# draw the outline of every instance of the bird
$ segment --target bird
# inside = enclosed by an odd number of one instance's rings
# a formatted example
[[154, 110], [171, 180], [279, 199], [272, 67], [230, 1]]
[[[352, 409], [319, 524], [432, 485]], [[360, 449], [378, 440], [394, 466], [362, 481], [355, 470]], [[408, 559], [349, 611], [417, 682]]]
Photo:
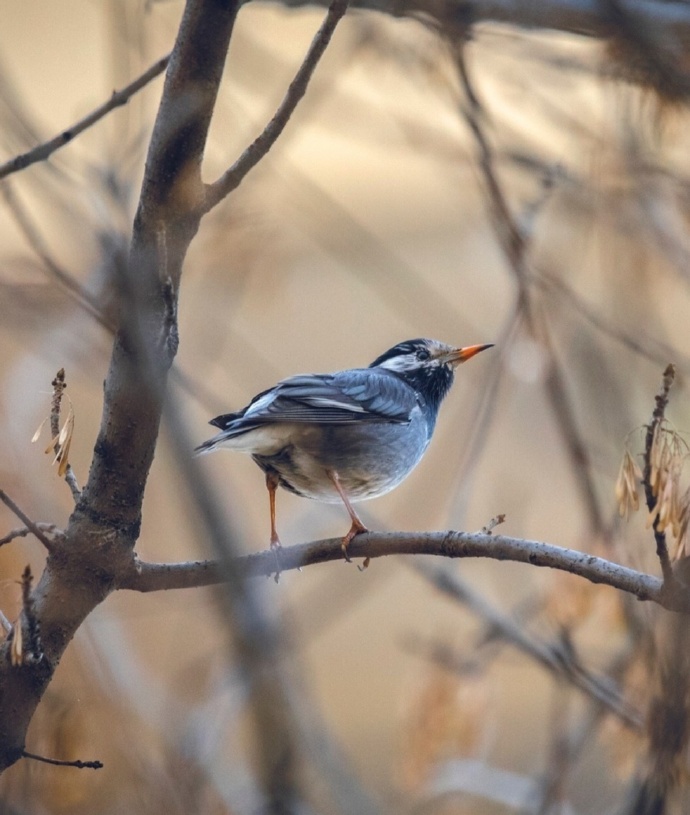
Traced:
[[367, 368], [354, 368], [326, 374], [303, 374], [286, 378], [255, 396], [245, 407], [236, 412], [219, 415], [208, 422], [221, 431], [194, 449], [198, 455], [225, 448], [249, 454], [264, 473], [269, 496], [271, 550], [282, 547], [276, 526], [276, 492], [279, 486], [297, 495], [329, 503], [343, 502], [352, 523], [341, 544], [345, 559], [349, 561], [348, 546], [355, 536], [368, 530], [355, 511], [353, 502], [381, 497], [399, 485], [419, 463], [431, 441], [441, 403], [453, 384], [455, 368], [494, 344], [484, 344], [456, 347], [431, 339], [419, 338], [400, 342], [376, 358]]

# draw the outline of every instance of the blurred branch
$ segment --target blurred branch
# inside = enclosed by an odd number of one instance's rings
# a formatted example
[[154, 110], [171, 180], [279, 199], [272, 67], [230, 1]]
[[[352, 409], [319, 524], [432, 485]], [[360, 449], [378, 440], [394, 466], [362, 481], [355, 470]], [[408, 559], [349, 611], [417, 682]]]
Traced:
[[105, 318], [98, 302], [79, 282], [76, 278], [58, 264], [51, 255], [39, 231], [29, 213], [15, 193], [11, 183], [6, 182], [0, 185], [0, 191], [10, 212], [29, 245], [43, 263], [54, 279], [59, 283], [81, 308], [101, 325], [111, 332], [115, 329]]
[[612, 52], [622, 65], [623, 75], [630, 79], [652, 87], [665, 99], [675, 101], [684, 101], [690, 93], [690, 77], [684, 68], [678, 41], [665, 39], [665, 31], [656, 19], [650, 19], [637, 14], [633, 4], [616, 0], [601, 0], [604, 14], [609, 24], [612, 37]]
[[[454, 490], [453, 507], [454, 517], [464, 518], [470, 496], [472, 479], [481, 455], [490, 438], [490, 428], [501, 402], [498, 395], [506, 368], [502, 356], [493, 358], [482, 389], [473, 403], [472, 413], [467, 423], [467, 430], [463, 437], [464, 447], [458, 465], [459, 476]], [[520, 316], [518, 308], [514, 305], [499, 332], [495, 343], [498, 348], [504, 349], [510, 346], [520, 327]]]
[[[679, 792], [687, 789], [686, 764], [690, 730], [690, 632], [682, 617], [666, 616], [660, 623], [658, 648], [655, 660], [656, 672], [654, 692], [651, 696], [647, 722], [648, 744], [647, 756], [639, 776], [633, 783], [631, 801], [624, 811], [630, 815], [664, 815], [672, 810], [672, 802]], [[687, 811], [687, 798], [679, 809], [674, 811]]]
[[169, 426], [171, 446], [214, 552], [218, 555], [217, 570], [223, 573], [227, 587], [219, 596], [222, 620], [231, 636], [234, 655], [239, 658], [248, 688], [248, 701], [258, 748], [257, 753], [258, 774], [266, 800], [259, 810], [263, 815], [309, 815], [301, 789], [301, 772], [305, 756], [294, 701], [299, 689], [292, 680], [289, 669], [290, 637], [280, 617], [271, 614], [262, 602], [257, 587], [247, 580], [238, 553], [237, 535], [228, 521], [211, 482], [197, 460], [188, 456], [193, 444], [176, 399], [171, 398], [166, 405], [165, 418]]
[[[544, 0], [540, 2], [526, 2], [522, 0], [451, 0], [447, 3], [436, 3], [429, 0], [397, 0], [393, 6], [388, 0], [354, 0], [353, 7], [374, 10], [398, 16], [423, 16], [439, 27], [456, 28], [459, 19], [467, 23], [496, 22], [528, 29], [549, 29], [601, 39], [611, 35], [611, 21], [606, 8], [599, 0]], [[690, 46], [690, 6], [683, 0], [625, 0], [624, 9], [634, 14], [639, 26], [651, 25], [658, 33], [658, 37], [664, 36], [667, 42]], [[282, 5], [289, 7], [304, 7], [306, 0], [283, 0]]]
[[453, 56], [466, 100], [462, 110], [463, 116], [475, 140], [478, 150], [480, 168], [486, 188], [492, 222], [500, 244], [518, 283], [518, 309], [526, 313], [528, 322], [532, 322], [531, 305], [528, 289], [526, 258], [528, 243], [511, 212], [496, 172], [494, 153], [484, 129], [483, 122], [485, 114], [469, 76], [465, 54], [466, 40], [462, 39], [453, 45]]
[[[541, 542], [504, 536], [448, 531], [423, 533], [362, 533], [354, 538], [348, 550], [352, 558], [376, 558], [392, 555], [433, 555], [451, 558], [477, 557], [518, 562], [570, 572], [594, 583], [604, 584], [636, 596], [639, 600], [650, 600], [670, 610], [690, 613], [690, 593], [679, 586], [667, 592], [661, 579], [586, 553]], [[147, 592], [168, 589], [213, 585], [226, 580], [222, 568], [216, 561], [197, 561], [168, 564], [132, 561], [131, 567], [118, 578], [117, 588]], [[322, 540], [241, 556], [236, 561], [248, 577], [268, 576], [314, 564], [343, 559], [340, 538]]]
[[518, 291], [516, 311], [523, 320], [530, 336], [547, 352], [549, 359], [545, 382], [545, 389], [571, 462], [573, 474], [589, 516], [591, 530], [595, 535], [604, 532], [606, 527], [588, 464], [589, 457], [586, 445], [578, 427], [572, 402], [569, 395], [563, 370], [556, 355], [545, 318], [535, 304], [531, 277], [527, 256], [530, 242], [512, 213], [496, 170], [494, 153], [484, 129], [485, 114], [471, 80], [466, 63], [466, 40], [462, 38], [450, 44], [466, 102], [462, 110], [464, 118], [475, 140], [479, 156], [479, 164], [486, 189], [492, 224], [516, 282]]
[[[50, 252], [37, 226], [32, 220], [28, 210], [20, 201], [9, 182], [0, 185], [0, 192], [3, 196], [10, 212], [31, 248], [46, 268], [48, 273], [54, 278], [76, 305], [93, 319], [111, 335], [115, 334], [117, 328], [96, 297], [78, 280], [76, 276], [58, 263]], [[205, 383], [185, 372], [178, 367], [174, 367], [170, 375], [188, 394], [206, 407], [215, 406], [215, 401]]]
[[539, 275], [535, 282], [549, 292], [559, 296], [597, 330], [624, 346], [633, 353], [657, 363], [664, 364], [671, 358], [676, 359], [676, 367], [690, 375], [690, 357], [679, 349], [658, 340], [645, 333], [641, 325], [637, 327], [635, 332], [629, 332], [613, 325], [610, 317], [598, 311], [564, 281], [554, 275], [540, 270]]
[[132, 96], [165, 70], [170, 58], [170, 54], [159, 60], [140, 76], [128, 85], [119, 91], [114, 91], [108, 101], [104, 103], [89, 114], [50, 140], [39, 145], [27, 152], [20, 154], [0, 165], [0, 180], [33, 164], [47, 159], [56, 151], [69, 143], [77, 136], [95, 124], [113, 110], [126, 104]]
[[310, 80], [318, 63], [327, 47], [338, 23], [347, 10], [349, 0], [332, 0], [325, 18], [312, 41], [306, 55], [275, 114], [259, 136], [245, 150], [229, 169], [215, 182], [207, 186], [201, 210], [204, 214], [213, 208], [240, 184], [248, 173], [269, 151], [285, 128], [297, 105], [306, 92]]
[[423, 561], [413, 563], [413, 569], [443, 593], [466, 606], [489, 626], [489, 635], [498, 635], [558, 677], [566, 680], [596, 702], [615, 714], [629, 727], [640, 729], [643, 724], [642, 714], [623, 699], [615, 686], [609, 680], [596, 677], [583, 667], [572, 648], [567, 648], [561, 643], [550, 644], [542, 642], [525, 632], [524, 627], [492, 605], [457, 575], [443, 564], [433, 565]]

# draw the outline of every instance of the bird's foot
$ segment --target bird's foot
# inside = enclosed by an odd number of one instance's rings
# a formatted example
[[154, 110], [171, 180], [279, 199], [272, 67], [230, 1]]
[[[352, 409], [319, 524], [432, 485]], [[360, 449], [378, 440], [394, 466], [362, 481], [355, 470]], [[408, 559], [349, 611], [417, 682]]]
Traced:
[[356, 535], [369, 531], [367, 527], [357, 518], [353, 518], [351, 527], [347, 534], [344, 537], [341, 544], [341, 548], [345, 559], [348, 563], [352, 562], [348, 552], [349, 544]]

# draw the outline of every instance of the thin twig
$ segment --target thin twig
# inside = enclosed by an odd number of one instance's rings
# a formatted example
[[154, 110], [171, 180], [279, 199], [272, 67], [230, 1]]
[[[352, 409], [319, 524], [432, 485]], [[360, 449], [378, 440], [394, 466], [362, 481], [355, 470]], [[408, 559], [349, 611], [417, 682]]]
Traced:
[[504, 523], [506, 519], [506, 514], [500, 513], [495, 516], [485, 525], [479, 530], [481, 535], [482, 534], [490, 535], [495, 528], [500, 525]]
[[108, 101], [104, 103], [82, 119], [48, 141], [36, 146], [26, 153], [20, 154], [0, 165], [0, 180], [33, 164], [47, 159], [56, 151], [69, 143], [77, 136], [96, 123], [114, 109], [127, 103], [131, 97], [166, 69], [171, 55], [167, 55], [159, 60], [136, 79], [119, 91], [114, 91]]
[[231, 192], [238, 187], [248, 173], [268, 152], [275, 143], [287, 124], [299, 102], [305, 94], [315, 69], [330, 41], [337, 25], [347, 10], [348, 0], [332, 0], [325, 18], [313, 39], [305, 57], [273, 117], [261, 133], [244, 151], [234, 163], [217, 181], [207, 186], [201, 212], [208, 212]]
[[52, 759], [32, 753], [22, 749], [21, 757], [56, 766], [73, 767], [79, 769], [102, 769], [104, 765], [99, 760], [89, 761], [74, 760], [74, 761]]
[[672, 356], [676, 357], [676, 365], [684, 372], [690, 374], [690, 356], [645, 333], [642, 326], [636, 326], [636, 331], [627, 331], [612, 324], [611, 317], [599, 312], [563, 280], [552, 274], [540, 270], [534, 282], [548, 292], [560, 297], [598, 331], [624, 346], [631, 352], [657, 363], [664, 363]]
[[71, 298], [97, 322], [112, 333], [113, 327], [103, 314], [97, 299], [80, 284], [78, 280], [55, 261], [50, 252], [38, 228], [32, 219], [28, 208], [23, 205], [15, 193], [11, 183], [6, 182], [0, 185], [0, 191], [14, 220], [31, 248], [43, 263], [50, 274], [62, 287]]
[[[0, 539], [0, 547], [18, 538], [25, 537], [32, 533], [32, 530], [25, 526], [12, 530]], [[52, 523], [35, 523], [36, 527], [44, 533], [52, 534], [58, 532], [58, 528], [56, 524]]]
[[[651, 482], [652, 462], [652, 449], [657, 427], [664, 420], [666, 408], [668, 404], [670, 391], [675, 377], [675, 365], [669, 364], [664, 371], [660, 388], [655, 397], [655, 406], [646, 432], [644, 456], [643, 484], [648, 511], [652, 513], [657, 503]], [[665, 584], [670, 585], [676, 583], [667, 547], [665, 532], [659, 529], [659, 513], [654, 516], [652, 527], [656, 544], [656, 548]]]
[[518, 283], [520, 306], [530, 314], [530, 306], [527, 294], [527, 277], [526, 258], [528, 243], [509, 208], [506, 197], [496, 174], [494, 154], [482, 124], [484, 113], [470, 78], [465, 57], [466, 42], [463, 40], [454, 47], [454, 55], [459, 77], [467, 102], [462, 108], [462, 114], [475, 140], [479, 155], [479, 164], [488, 194], [488, 201], [495, 230], [499, 241]]
[[[57, 440], [60, 434], [60, 418], [62, 397], [66, 387], [65, 372], [63, 367], [57, 373], [52, 383], [53, 392], [51, 402], [50, 423], [51, 435], [56, 441], [53, 448], [56, 456], [60, 455], [61, 446], [59, 441]], [[64, 478], [70, 489], [75, 503], [79, 500], [81, 493], [74, 471], [69, 462], [67, 462], [64, 474]]]
[[27, 516], [3, 490], [0, 490], [0, 499], [25, 525], [31, 532], [45, 547], [49, 552], [53, 552], [55, 548], [54, 542], [49, 539], [43, 532], [40, 527]]
[[0, 547], [16, 539], [21, 537], [25, 537], [31, 534], [31, 530], [27, 526], [11, 530], [4, 537], [0, 538]]

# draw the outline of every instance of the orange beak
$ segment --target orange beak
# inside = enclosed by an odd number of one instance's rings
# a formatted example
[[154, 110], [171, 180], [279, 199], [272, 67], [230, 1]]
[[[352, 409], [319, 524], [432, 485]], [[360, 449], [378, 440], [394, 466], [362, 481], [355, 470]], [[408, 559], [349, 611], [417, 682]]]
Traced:
[[493, 344], [479, 344], [456, 349], [455, 349], [447, 354], [442, 360], [444, 362], [451, 363], [454, 367], [466, 361], [477, 354], [489, 348], [493, 347]]

